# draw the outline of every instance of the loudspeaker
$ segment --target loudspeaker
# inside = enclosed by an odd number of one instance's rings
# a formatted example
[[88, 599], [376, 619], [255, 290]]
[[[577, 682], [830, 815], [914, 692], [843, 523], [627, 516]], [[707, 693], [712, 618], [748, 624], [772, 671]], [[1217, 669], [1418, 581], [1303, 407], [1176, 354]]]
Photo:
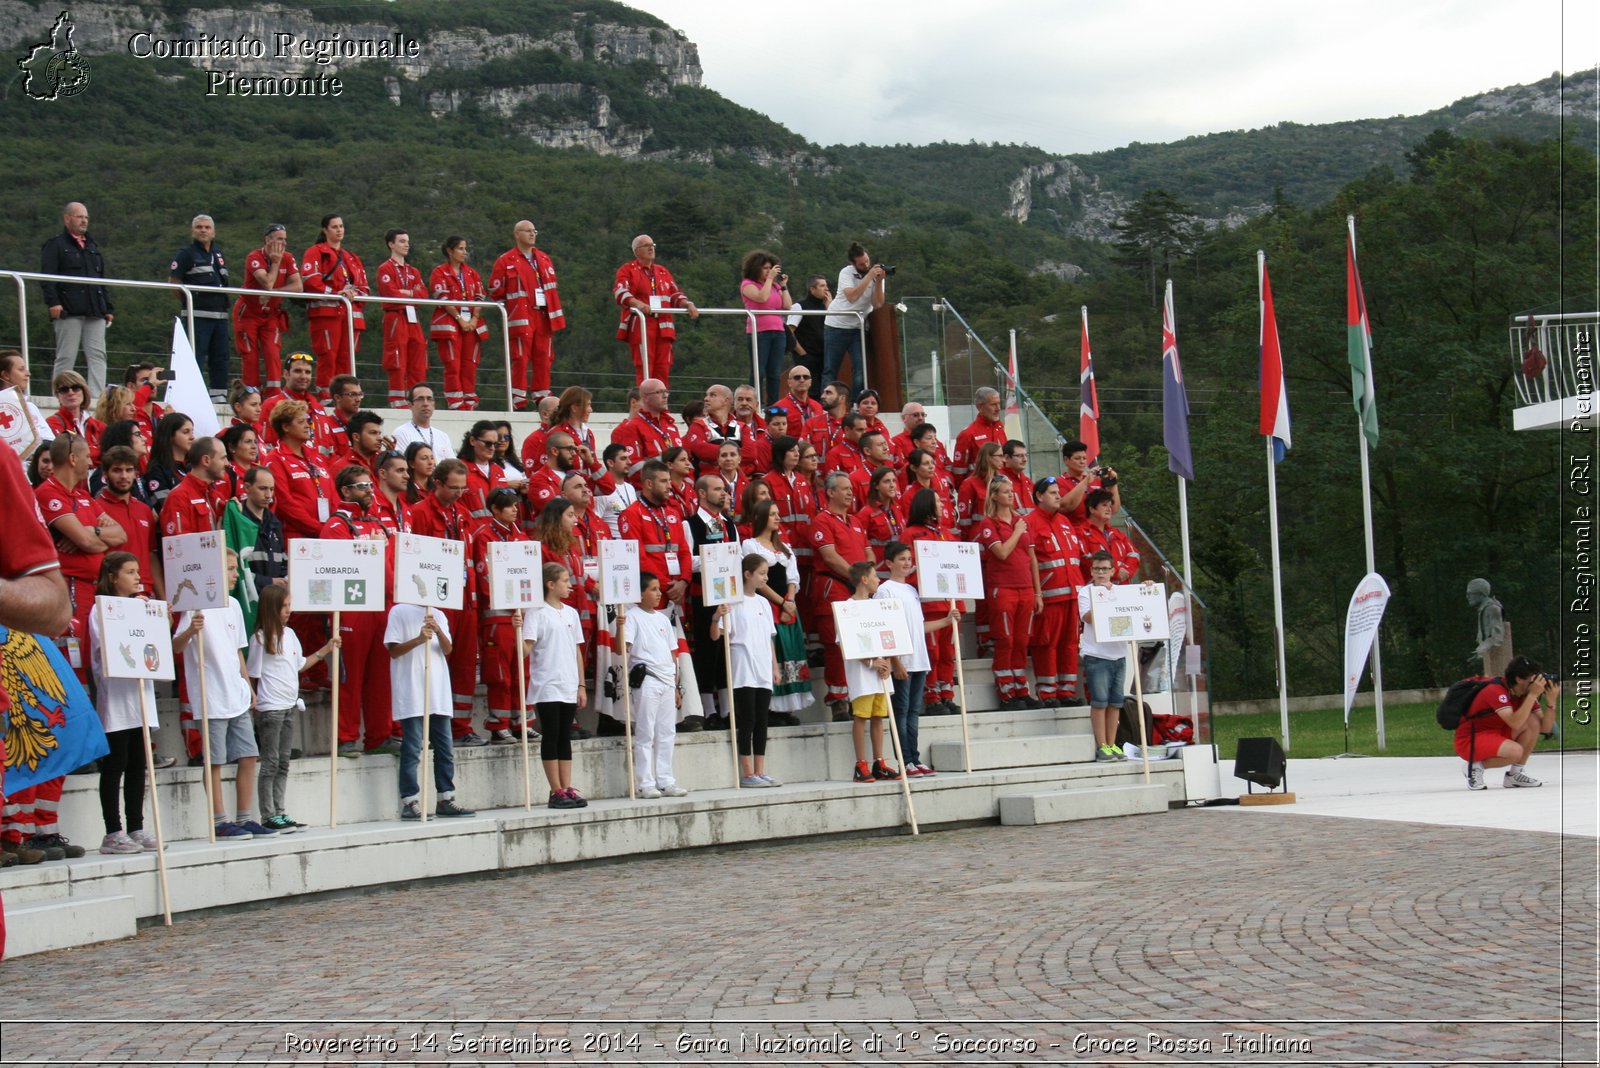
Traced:
[[1286, 781], [1286, 757], [1278, 741], [1272, 737], [1255, 737], [1251, 738], [1240, 738], [1237, 743], [1234, 776], [1264, 787], [1270, 790], [1277, 788]]

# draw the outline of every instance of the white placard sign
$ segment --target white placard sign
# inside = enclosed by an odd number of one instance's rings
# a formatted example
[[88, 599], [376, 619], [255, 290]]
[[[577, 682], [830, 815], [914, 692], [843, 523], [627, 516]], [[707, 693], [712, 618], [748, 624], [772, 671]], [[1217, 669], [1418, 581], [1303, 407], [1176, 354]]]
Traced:
[[741, 600], [744, 595], [742, 583], [742, 563], [744, 555], [741, 545], [736, 542], [724, 542], [701, 546], [700, 553], [703, 604], [708, 607], [716, 606]]
[[[543, 603], [542, 545], [535, 541], [513, 541], [509, 542], [491, 542], [488, 546], [488, 560], [491, 610], [529, 609]], [[582, 582], [582, 576], [574, 576], [574, 582]]]
[[913, 544], [916, 557], [919, 598], [925, 600], [980, 599], [985, 598], [980, 547], [976, 543], [963, 541], [944, 542], [924, 540]]
[[459, 541], [435, 538], [403, 532], [397, 535], [394, 602], [457, 611], [463, 607], [466, 569], [463, 543]]
[[1159, 639], [1166, 640], [1170, 635], [1167, 607], [1167, 594], [1164, 584], [1153, 583], [1091, 587], [1094, 639], [1103, 642], [1127, 642]]
[[103, 674], [109, 678], [159, 680], [174, 680], [175, 674], [170, 617], [168, 605], [160, 600], [106, 596], [98, 596], [95, 603], [100, 632]]
[[896, 657], [911, 654], [911, 636], [904, 609], [897, 599], [874, 599], [858, 600], [853, 598], [836, 602], [832, 606], [834, 612], [839, 643], [845, 659], [868, 659], [881, 656]]
[[599, 587], [599, 603], [603, 605], [636, 604], [640, 601], [640, 564], [639, 543], [628, 539], [608, 539], [598, 542]]
[[353, 540], [292, 539], [289, 543], [289, 583], [292, 607], [295, 612], [380, 612], [385, 610], [386, 541], [363, 538]]
[[1365, 576], [1353, 593], [1347, 609], [1346, 632], [1344, 646], [1345, 683], [1344, 690], [1344, 713], [1347, 726], [1358, 685], [1391, 594], [1386, 582], [1381, 575], [1374, 572]]
[[0, 440], [4, 440], [23, 460], [27, 460], [41, 442], [41, 432], [32, 420], [27, 399], [19, 395], [16, 387], [0, 390]]
[[166, 536], [162, 540], [163, 563], [169, 603], [175, 613], [225, 608], [229, 594], [227, 581], [224, 537], [221, 531], [208, 531], [191, 534]]

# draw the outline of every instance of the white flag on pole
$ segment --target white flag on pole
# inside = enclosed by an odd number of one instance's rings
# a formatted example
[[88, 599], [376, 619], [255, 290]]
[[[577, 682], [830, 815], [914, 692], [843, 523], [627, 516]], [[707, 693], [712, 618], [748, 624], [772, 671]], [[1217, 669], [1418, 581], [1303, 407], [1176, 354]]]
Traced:
[[1390, 596], [1390, 591], [1382, 576], [1374, 572], [1365, 576], [1355, 589], [1348, 607], [1344, 651], [1345, 674], [1344, 697], [1345, 723], [1347, 727], [1359, 681]]
[[171, 409], [189, 416], [192, 421], [195, 438], [220, 434], [221, 427], [205, 381], [198, 365], [182, 316], [175, 318], [169, 374], [163, 377], [170, 379], [163, 402]]

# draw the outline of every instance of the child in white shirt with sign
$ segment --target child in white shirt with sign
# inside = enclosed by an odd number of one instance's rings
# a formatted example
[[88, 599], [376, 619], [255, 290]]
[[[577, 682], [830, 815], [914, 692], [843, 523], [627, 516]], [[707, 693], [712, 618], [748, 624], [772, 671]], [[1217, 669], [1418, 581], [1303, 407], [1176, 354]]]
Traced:
[[[854, 776], [856, 782], [898, 781], [901, 774], [883, 760], [883, 721], [890, 716], [890, 702], [883, 683], [892, 670], [888, 657], [875, 657], [868, 659], [845, 659], [845, 671], [853, 725], [852, 733], [856, 762]], [[851, 564], [849, 577], [854, 589], [851, 600], [871, 600], [879, 588], [875, 562], [869, 560]], [[867, 759], [867, 722], [871, 724], [871, 765]]]
[[580, 616], [576, 610], [563, 602], [571, 595], [572, 577], [568, 569], [560, 563], [545, 563], [541, 572], [546, 603], [521, 614], [519, 625], [524, 656], [531, 656], [527, 677], [534, 681], [527, 696], [537, 709], [541, 741], [541, 760], [550, 789], [548, 806], [553, 809], [585, 808], [588, 803], [572, 785], [572, 726], [578, 708], [587, 702], [584, 670], [583, 635]]
[[780, 782], [765, 773], [765, 758], [771, 700], [775, 681], [779, 673], [775, 642], [777, 632], [771, 606], [765, 595], [769, 567], [763, 555], [750, 552], [741, 562], [745, 596], [740, 600], [719, 606], [711, 624], [710, 636], [713, 641], [721, 641], [725, 632], [729, 635], [732, 669], [732, 687], [742, 788], [764, 788], [780, 786]]
[[[383, 641], [390, 657], [392, 716], [403, 732], [399, 771], [401, 820], [421, 820], [422, 811], [418, 771], [425, 728], [429, 733], [437, 798], [435, 815], [442, 817], [468, 817], [476, 814], [455, 803], [451, 689], [448, 658], [453, 647], [447, 620], [422, 606], [398, 602], [390, 609]], [[428, 724], [422, 723], [426, 706]]]
[[[254, 697], [248, 679], [245, 657], [249, 636], [239, 604], [230, 596], [225, 607], [186, 613], [178, 621], [173, 641], [174, 654], [183, 653], [187, 694], [201, 696], [200, 707], [209, 733], [214, 830], [218, 840], [240, 841], [276, 835], [274, 830], [254, 821], [251, 805], [256, 792], [258, 749], [249, 712], [254, 708]], [[222, 765], [236, 762], [236, 818], [230, 822], [226, 817], [222, 794]], [[237, 583], [238, 559], [233, 549], [226, 549], [226, 579], [221, 588], [232, 590]], [[204, 688], [200, 676], [200, 660], [204, 658]]]
[[923, 710], [926, 678], [931, 666], [927, 636], [933, 632], [953, 626], [959, 618], [959, 607], [932, 620], [926, 620], [918, 592], [907, 581], [916, 568], [912, 547], [901, 541], [890, 541], [885, 548], [884, 561], [891, 576], [880, 583], [874, 599], [897, 601], [901, 606], [911, 638], [911, 649], [908, 655], [896, 658], [893, 670], [893, 693], [891, 701], [896, 728], [899, 733], [905, 776], [912, 777], [934, 774], [934, 769], [920, 761], [918, 745], [918, 725]]
[[[97, 711], [108, 742], [109, 753], [99, 761], [101, 809], [107, 832], [99, 849], [102, 854], [133, 854], [157, 847], [156, 838], [143, 828], [146, 766], [141, 717], [152, 731], [157, 727], [154, 681], [106, 677], [103, 668], [103, 641], [98, 608], [89, 617], [89, 652], [97, 696]], [[123, 598], [142, 609], [140, 560], [133, 554], [121, 550], [105, 553], [96, 593], [101, 596]], [[151, 621], [158, 626], [166, 626], [165, 614]], [[118, 807], [119, 792], [122, 800], [122, 811]], [[141, 708], [141, 688], [145, 693]]]
[[650, 572], [641, 572], [641, 599], [637, 609], [626, 613], [624, 629], [631, 675], [636, 667], [643, 667], [643, 677], [633, 696], [634, 727], [633, 746], [636, 795], [647, 800], [684, 796], [689, 792], [677, 784], [671, 769], [676, 729], [676, 710], [682, 701], [677, 664], [677, 639], [668, 615], [659, 610], [663, 599], [660, 578]]
[[257, 736], [262, 753], [258, 791], [263, 825], [280, 833], [291, 833], [304, 825], [286, 815], [284, 804], [290, 760], [294, 713], [305, 708], [299, 694], [299, 673], [327, 659], [333, 649], [342, 645], [342, 637], [337, 635], [310, 657], [304, 657], [298, 636], [289, 625], [291, 606], [288, 587], [269, 585], [260, 592], [255, 632], [251, 636], [247, 658], [247, 671], [256, 682]]

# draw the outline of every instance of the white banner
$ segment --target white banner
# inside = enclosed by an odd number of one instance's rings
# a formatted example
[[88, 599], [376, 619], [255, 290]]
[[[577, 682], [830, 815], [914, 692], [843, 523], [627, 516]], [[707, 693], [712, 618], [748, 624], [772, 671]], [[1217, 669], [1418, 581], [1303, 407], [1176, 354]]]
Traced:
[[1169, 632], [1167, 643], [1167, 657], [1168, 675], [1171, 689], [1175, 691], [1179, 689], [1177, 681], [1185, 668], [1183, 647], [1187, 632], [1188, 616], [1186, 600], [1182, 592], [1174, 592], [1169, 596], [1167, 605]]
[[134, 598], [98, 596], [95, 603], [101, 639], [102, 671], [107, 678], [163, 680], [173, 680], [176, 676], [168, 605], [162, 601]]
[[981, 551], [975, 543], [964, 541], [945, 542], [924, 540], [914, 543], [920, 600], [980, 599], [985, 598]]
[[[220, 435], [221, 427], [206, 382], [202, 375], [188, 336], [186, 320], [181, 314], [175, 321], [171, 357], [167, 374], [162, 377], [168, 382], [163, 401], [167, 407], [190, 416], [195, 438]], [[224, 388], [225, 384], [219, 384], [218, 388]]]
[[289, 543], [289, 586], [293, 610], [297, 612], [381, 612], [385, 610], [386, 542], [363, 538], [351, 540], [291, 539]]
[[[625, 539], [609, 539], [598, 542], [599, 590], [599, 603], [603, 605], [636, 604], [640, 601], [640, 578], [641, 566], [638, 542]], [[574, 581], [581, 581], [581, 576], [574, 576]], [[661, 580], [664, 584], [668, 580], [662, 576]]]
[[0, 438], [16, 452], [21, 459], [28, 459], [41, 442], [42, 429], [36, 426], [31, 417], [27, 400], [14, 387], [0, 390]]
[[833, 603], [839, 644], [845, 659], [869, 659], [881, 656], [896, 657], [910, 654], [912, 640], [904, 609], [896, 599], [872, 599], [860, 600], [852, 598]]
[[1093, 586], [1091, 603], [1095, 641], [1104, 642], [1130, 642], [1170, 638], [1167, 608], [1167, 593], [1163, 583], [1140, 583], [1107, 587]]
[[447, 539], [440, 539], [403, 532], [397, 535], [394, 599], [396, 603], [407, 603], [440, 609], [457, 610], [463, 608], [466, 570], [463, 542]]
[[[511, 542], [490, 542], [488, 558], [491, 609], [498, 610], [530, 609], [544, 602], [544, 590], [542, 572], [542, 544], [536, 541], [515, 541]], [[583, 576], [572, 576], [575, 584], [583, 581]]]
[[170, 605], [175, 613], [214, 609], [226, 606], [229, 589], [226, 583], [225, 540], [221, 531], [207, 531], [184, 535], [170, 535], [162, 539], [164, 571]]
[[1347, 611], [1344, 651], [1345, 682], [1344, 689], [1344, 718], [1347, 727], [1359, 681], [1390, 597], [1390, 591], [1383, 577], [1376, 573], [1368, 573], [1361, 581], [1352, 595]]
[[700, 556], [703, 605], [710, 607], [741, 600], [744, 594], [742, 583], [742, 563], [744, 555], [741, 545], [735, 541], [703, 545], [700, 549]]

